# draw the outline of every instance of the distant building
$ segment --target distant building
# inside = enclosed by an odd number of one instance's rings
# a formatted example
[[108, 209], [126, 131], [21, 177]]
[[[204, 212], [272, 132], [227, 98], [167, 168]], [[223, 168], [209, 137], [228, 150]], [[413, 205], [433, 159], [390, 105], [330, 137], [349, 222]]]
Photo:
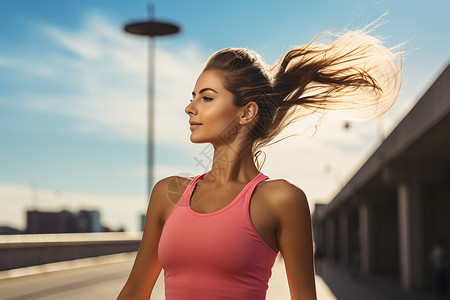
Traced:
[[54, 212], [45, 212], [33, 210], [31, 211], [27, 211], [27, 233], [31, 234], [44, 233], [68, 233], [77, 232], [75, 225], [75, 218], [74, 214], [68, 211]]
[[141, 214], [140, 219], [141, 231], [144, 231], [146, 216], [146, 214]]
[[97, 210], [90, 211], [86, 210], [82, 210], [77, 214], [65, 210], [58, 212], [45, 212], [33, 210], [27, 212], [27, 228], [26, 233], [32, 234], [45, 233], [71, 233], [94, 232], [100, 232], [104, 230], [100, 222], [100, 214]]
[[79, 232], [99, 232], [103, 231], [102, 226], [100, 222], [100, 215], [99, 211], [94, 210], [90, 211], [86, 210], [81, 210], [78, 215], [77, 220], [78, 218], [78, 224], [79, 228], [81, 231]]
[[5, 235], [22, 234], [23, 232], [21, 230], [7, 226], [0, 226], [0, 235]]

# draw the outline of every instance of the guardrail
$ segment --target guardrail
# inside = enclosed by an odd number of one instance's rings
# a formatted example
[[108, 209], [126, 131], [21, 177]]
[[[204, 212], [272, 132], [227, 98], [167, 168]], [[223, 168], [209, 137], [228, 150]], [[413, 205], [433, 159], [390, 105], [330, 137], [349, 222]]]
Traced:
[[108, 232], [104, 233], [84, 233], [62, 234], [44, 234], [22, 235], [0, 235], [0, 271], [49, 263], [111, 254], [128, 252], [132, 252], [138, 249], [142, 236], [141, 232], [134, 233], [126, 232]]

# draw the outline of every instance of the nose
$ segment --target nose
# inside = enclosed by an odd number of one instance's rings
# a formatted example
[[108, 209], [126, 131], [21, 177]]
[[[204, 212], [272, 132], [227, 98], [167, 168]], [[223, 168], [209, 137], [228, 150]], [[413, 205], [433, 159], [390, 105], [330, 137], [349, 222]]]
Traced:
[[188, 115], [195, 115], [197, 112], [197, 110], [195, 106], [195, 101], [192, 101], [186, 106], [185, 111]]

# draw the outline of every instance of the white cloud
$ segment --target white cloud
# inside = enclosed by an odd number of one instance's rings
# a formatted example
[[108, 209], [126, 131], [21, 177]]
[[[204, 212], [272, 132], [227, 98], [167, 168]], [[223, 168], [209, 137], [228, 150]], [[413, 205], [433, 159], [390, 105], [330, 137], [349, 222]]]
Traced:
[[3, 56], [5, 57], [0, 57], [0, 68], [4, 68], [7, 69], [24, 74], [25, 75], [30, 75], [39, 78], [51, 78], [55, 75], [54, 70], [51, 66], [47, 65], [46, 63], [35, 59], [31, 59], [16, 57], [9, 57]]
[[100, 48], [98, 44], [98, 40], [94, 36], [87, 34], [79, 35], [71, 34], [73, 35], [68, 35], [62, 30], [58, 28], [50, 26], [45, 26], [43, 30], [62, 46], [72, 51], [82, 57], [88, 59], [96, 59], [100, 58], [101, 54]]
[[[78, 129], [84, 133], [143, 141], [146, 139], [147, 116], [147, 69], [148, 49], [144, 39], [137, 41], [96, 12], [86, 17], [84, 26], [80, 30], [70, 31], [47, 24], [37, 24], [39, 28], [55, 42], [56, 46], [51, 47], [38, 59], [34, 57], [10, 57], [1, 59], [2, 64], [19, 72], [48, 80], [53, 87], [64, 87], [57, 95], [53, 90], [47, 93], [28, 89], [23, 90], [20, 102], [25, 106], [46, 113], [75, 117]], [[204, 60], [198, 47], [192, 44], [168, 50], [157, 47], [155, 69], [156, 78], [155, 113], [155, 131], [158, 142], [179, 145], [188, 140], [187, 116], [184, 111], [197, 76], [201, 70]], [[73, 55], [63, 54], [62, 49], [69, 50]], [[184, 138], [179, 139], [181, 131]]]

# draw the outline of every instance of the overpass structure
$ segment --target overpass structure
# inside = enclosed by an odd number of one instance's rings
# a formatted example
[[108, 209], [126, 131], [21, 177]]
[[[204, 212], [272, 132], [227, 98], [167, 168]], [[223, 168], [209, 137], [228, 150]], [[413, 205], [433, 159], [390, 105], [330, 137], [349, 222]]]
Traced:
[[408, 290], [427, 288], [431, 285], [434, 277], [430, 265], [429, 254], [433, 241], [439, 238], [450, 244], [450, 65], [448, 65], [417, 103], [365, 163], [327, 205], [317, 205], [313, 215], [314, 237], [317, 249], [329, 259], [345, 265], [359, 264], [360, 273], [368, 275], [396, 277], [403, 289]]
[[6, 235], [0, 236], [0, 271], [8, 270], [51, 263], [78, 259], [120, 253], [137, 251], [140, 244], [142, 233], [140, 232], [133, 233], [123, 232], [104, 232], [100, 233], [81, 233], [59, 234], [42, 234], [20, 235]]

